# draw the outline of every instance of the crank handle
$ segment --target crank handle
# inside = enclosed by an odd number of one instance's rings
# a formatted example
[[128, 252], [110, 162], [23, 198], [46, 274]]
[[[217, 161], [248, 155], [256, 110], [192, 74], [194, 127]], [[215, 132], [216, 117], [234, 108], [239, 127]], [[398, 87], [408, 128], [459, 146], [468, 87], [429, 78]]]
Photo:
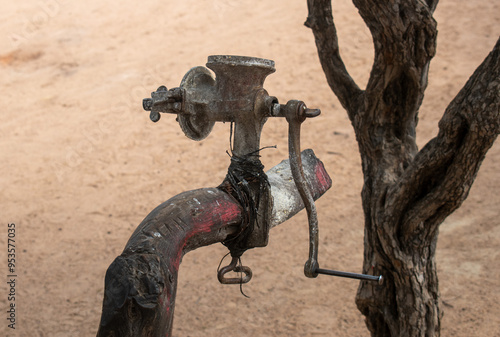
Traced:
[[383, 280], [382, 276], [376, 276], [352, 273], [323, 269], [319, 268], [318, 257], [318, 247], [319, 243], [318, 234], [318, 224], [317, 211], [310, 191], [304, 176], [300, 154], [300, 130], [301, 124], [305, 119], [318, 116], [320, 113], [320, 109], [308, 109], [302, 101], [290, 101], [285, 105], [273, 104], [271, 114], [277, 117], [286, 117], [289, 124], [289, 153], [291, 169], [293, 177], [304, 204], [307, 211], [309, 227], [309, 258], [306, 262], [304, 268], [305, 277], [314, 278], [321, 274], [351, 278], [371, 281], [375, 281], [382, 285]]

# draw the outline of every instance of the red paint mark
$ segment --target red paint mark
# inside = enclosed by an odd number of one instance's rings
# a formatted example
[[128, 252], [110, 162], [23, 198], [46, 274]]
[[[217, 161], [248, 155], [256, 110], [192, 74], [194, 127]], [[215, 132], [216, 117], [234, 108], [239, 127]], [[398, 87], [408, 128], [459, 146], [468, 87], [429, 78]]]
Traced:
[[193, 230], [187, 233], [186, 240], [197, 234], [204, 233], [208, 233], [218, 229], [229, 223], [235, 223], [241, 216], [241, 207], [235, 202], [219, 198], [203, 205], [203, 211], [199, 214], [196, 217]]
[[168, 315], [170, 311], [170, 303], [171, 295], [168, 291], [168, 290], [167, 286], [164, 286], [162, 292], [163, 293], [159, 296], [159, 300], [160, 307], [161, 307], [166, 311], [166, 315]]
[[175, 250], [175, 254], [170, 261], [172, 266], [176, 272], [178, 271], [183, 254], [183, 250], [186, 244], [186, 242], [195, 236], [205, 233], [210, 233], [216, 231], [228, 223], [236, 223], [241, 217], [241, 209], [238, 203], [234, 201], [226, 199], [222, 197], [217, 198], [213, 197], [206, 202], [199, 205], [197, 214], [192, 217], [187, 217], [183, 219], [189, 227], [182, 237], [179, 237], [176, 243], [177, 249]]
[[220, 218], [221, 218], [222, 222], [226, 223], [233, 222], [239, 218], [242, 214], [240, 206], [236, 204], [231, 202], [223, 201], [221, 207], [219, 214]]
[[326, 171], [323, 164], [320, 162], [316, 165], [315, 170], [315, 174], [316, 178], [319, 183], [318, 189], [322, 191], [323, 192], [327, 190], [331, 187], [332, 183], [332, 181], [330, 177]]
[[183, 253], [182, 255], [184, 244], [185, 246], [186, 239], [183, 239], [181, 244], [179, 245], [177, 251], [176, 249], [176, 254], [170, 261], [171, 267], [173, 267], [175, 273], [177, 273], [178, 272], [181, 260]]

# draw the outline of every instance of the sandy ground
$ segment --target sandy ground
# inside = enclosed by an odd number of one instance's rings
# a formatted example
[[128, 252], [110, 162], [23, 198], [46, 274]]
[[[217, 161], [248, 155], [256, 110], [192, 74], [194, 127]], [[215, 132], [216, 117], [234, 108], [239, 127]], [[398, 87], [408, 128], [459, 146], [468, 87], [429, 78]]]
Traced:
[[[2, 110], [0, 117], [0, 215], [1, 307], [0, 334], [11, 336], [95, 336], [102, 306], [104, 274], [109, 264], [120, 253], [135, 227], [159, 203], [185, 190], [218, 185], [226, 173], [229, 125], [217, 125], [207, 139], [198, 143], [185, 138], [173, 116], [164, 116], [158, 124], [151, 123], [140, 103], [161, 84], [174, 88], [190, 67], [206, 64], [207, 55], [224, 54], [255, 56], [275, 60], [277, 71], [264, 83], [267, 90], [284, 102], [290, 99], [303, 99], [309, 107], [321, 107], [323, 115], [303, 126], [303, 148], [312, 147], [334, 180], [334, 186], [318, 203], [321, 231], [320, 258], [324, 267], [359, 272], [362, 262], [363, 220], [360, 202], [362, 179], [357, 147], [348, 119], [326, 83], [318, 61], [311, 31], [303, 26], [307, 13], [305, 1], [193, 1], [122, 1], [118, 2], [49, 0], [4, 2], [0, 16], [0, 99]], [[244, 298], [237, 287], [219, 285], [216, 276], [217, 266], [226, 249], [219, 244], [186, 254], [181, 267], [173, 335], [177, 336], [368, 336], [363, 320], [353, 303], [358, 282], [325, 276], [312, 280], [303, 277], [302, 268], [307, 256], [306, 216], [302, 213], [272, 231], [269, 247], [246, 252], [243, 262], [254, 270], [254, 279], [243, 289], [251, 298]], [[500, 212], [498, 206], [500, 199], [500, 144], [496, 144], [487, 156], [466, 203], [441, 226], [437, 256], [444, 313], [442, 336], [500, 336]], [[426, 99], [421, 109], [418, 133], [420, 147], [437, 133], [437, 123], [446, 106], [492, 48], [500, 31], [500, 3], [496, 1], [442, 0], [435, 14], [439, 25], [438, 52], [432, 64]], [[371, 38], [351, 2], [344, 0], [335, 2], [335, 15], [344, 59], [354, 79], [363, 87], [368, 79], [373, 53]], [[17, 284], [16, 288], [17, 330], [7, 329], [6, 240], [8, 223], [16, 223]], [[261, 144], [279, 146], [263, 152], [263, 162], [269, 169], [287, 156], [286, 123], [280, 119], [266, 123]]]

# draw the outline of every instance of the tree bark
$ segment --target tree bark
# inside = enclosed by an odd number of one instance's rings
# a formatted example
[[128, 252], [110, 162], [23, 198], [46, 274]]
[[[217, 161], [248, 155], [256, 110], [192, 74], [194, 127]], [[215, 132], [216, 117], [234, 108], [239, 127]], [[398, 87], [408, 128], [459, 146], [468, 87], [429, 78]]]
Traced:
[[500, 41], [447, 108], [439, 124], [440, 133], [419, 152], [416, 143], [416, 128], [419, 110], [427, 83], [429, 64], [435, 53], [437, 30], [432, 15], [438, 1], [405, 0], [382, 2], [371, 0], [353, 0], [372, 35], [375, 49], [374, 62], [366, 89], [362, 91], [351, 78], [340, 56], [337, 35], [332, 15], [331, 2], [327, 0], [308, 0], [309, 15], [305, 24], [313, 30], [321, 63], [329, 84], [345, 109], [352, 123], [359, 146], [364, 177], [362, 196], [365, 219], [365, 232], [363, 273], [383, 274], [386, 282], [381, 286], [361, 281], [356, 299], [357, 306], [366, 318], [367, 326], [373, 336], [439, 336], [442, 312], [439, 306], [439, 294], [435, 258], [435, 252], [439, 226], [466, 198], [486, 153], [498, 135], [500, 127]]

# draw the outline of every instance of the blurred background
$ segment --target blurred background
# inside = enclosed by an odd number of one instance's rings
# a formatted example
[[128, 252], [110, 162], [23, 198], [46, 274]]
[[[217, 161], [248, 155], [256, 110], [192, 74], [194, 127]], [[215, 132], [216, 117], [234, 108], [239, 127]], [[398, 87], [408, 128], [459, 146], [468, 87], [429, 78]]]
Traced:
[[[317, 203], [320, 223], [320, 258], [324, 267], [360, 273], [363, 253], [363, 216], [359, 197], [363, 181], [356, 141], [348, 118], [328, 86], [318, 60], [312, 32], [303, 25], [307, 15], [306, 1], [228, 1], [116, 1], [25, 0], [3, 4], [0, 14], [0, 157], [0, 221], [2, 225], [0, 260], [2, 275], [7, 275], [6, 257], [7, 223], [17, 224], [17, 327], [12, 332], [2, 315], [0, 331], [9, 336], [92, 336], [96, 334], [101, 312], [105, 270], [120, 253], [137, 225], [158, 204], [183, 191], [220, 184], [229, 164], [229, 125], [218, 123], [208, 138], [198, 143], [185, 137], [173, 116], [164, 115], [156, 125], [142, 109], [142, 100], [159, 86], [176, 87], [190, 67], [205, 65], [208, 55], [223, 54], [252, 56], [275, 60], [277, 71], [266, 79], [264, 87], [284, 104], [290, 99], [304, 100], [309, 107], [322, 109], [322, 116], [303, 124], [302, 148], [313, 148], [333, 179], [333, 188]], [[217, 265], [227, 250], [219, 244], [186, 254], [180, 269], [174, 329], [174, 336], [369, 336], [354, 302], [358, 282], [325, 276], [312, 280], [303, 277], [303, 264], [307, 258], [308, 238], [306, 214], [302, 213], [272, 231], [269, 246], [247, 252], [242, 261], [253, 269], [254, 279], [243, 288], [250, 299], [242, 297], [238, 287], [219, 285], [216, 276]], [[442, 224], [437, 254], [443, 309], [442, 332], [444, 336], [491, 336], [500, 334], [500, 268], [499, 177], [500, 149], [497, 143], [489, 152], [466, 203]], [[439, 29], [437, 54], [431, 65], [427, 94], [420, 112], [418, 139], [420, 147], [437, 134], [437, 123], [446, 107], [495, 44], [500, 30], [500, 3], [493, 1], [441, 0], [435, 14]], [[363, 88], [368, 80], [373, 54], [372, 38], [353, 5], [345, 0], [333, 2], [342, 56], [354, 80]], [[264, 128], [261, 146], [278, 145], [262, 152], [264, 165], [269, 169], [287, 157], [287, 126], [284, 120], [269, 120]], [[7, 284], [2, 280], [0, 288], [2, 312], [6, 311]]]

